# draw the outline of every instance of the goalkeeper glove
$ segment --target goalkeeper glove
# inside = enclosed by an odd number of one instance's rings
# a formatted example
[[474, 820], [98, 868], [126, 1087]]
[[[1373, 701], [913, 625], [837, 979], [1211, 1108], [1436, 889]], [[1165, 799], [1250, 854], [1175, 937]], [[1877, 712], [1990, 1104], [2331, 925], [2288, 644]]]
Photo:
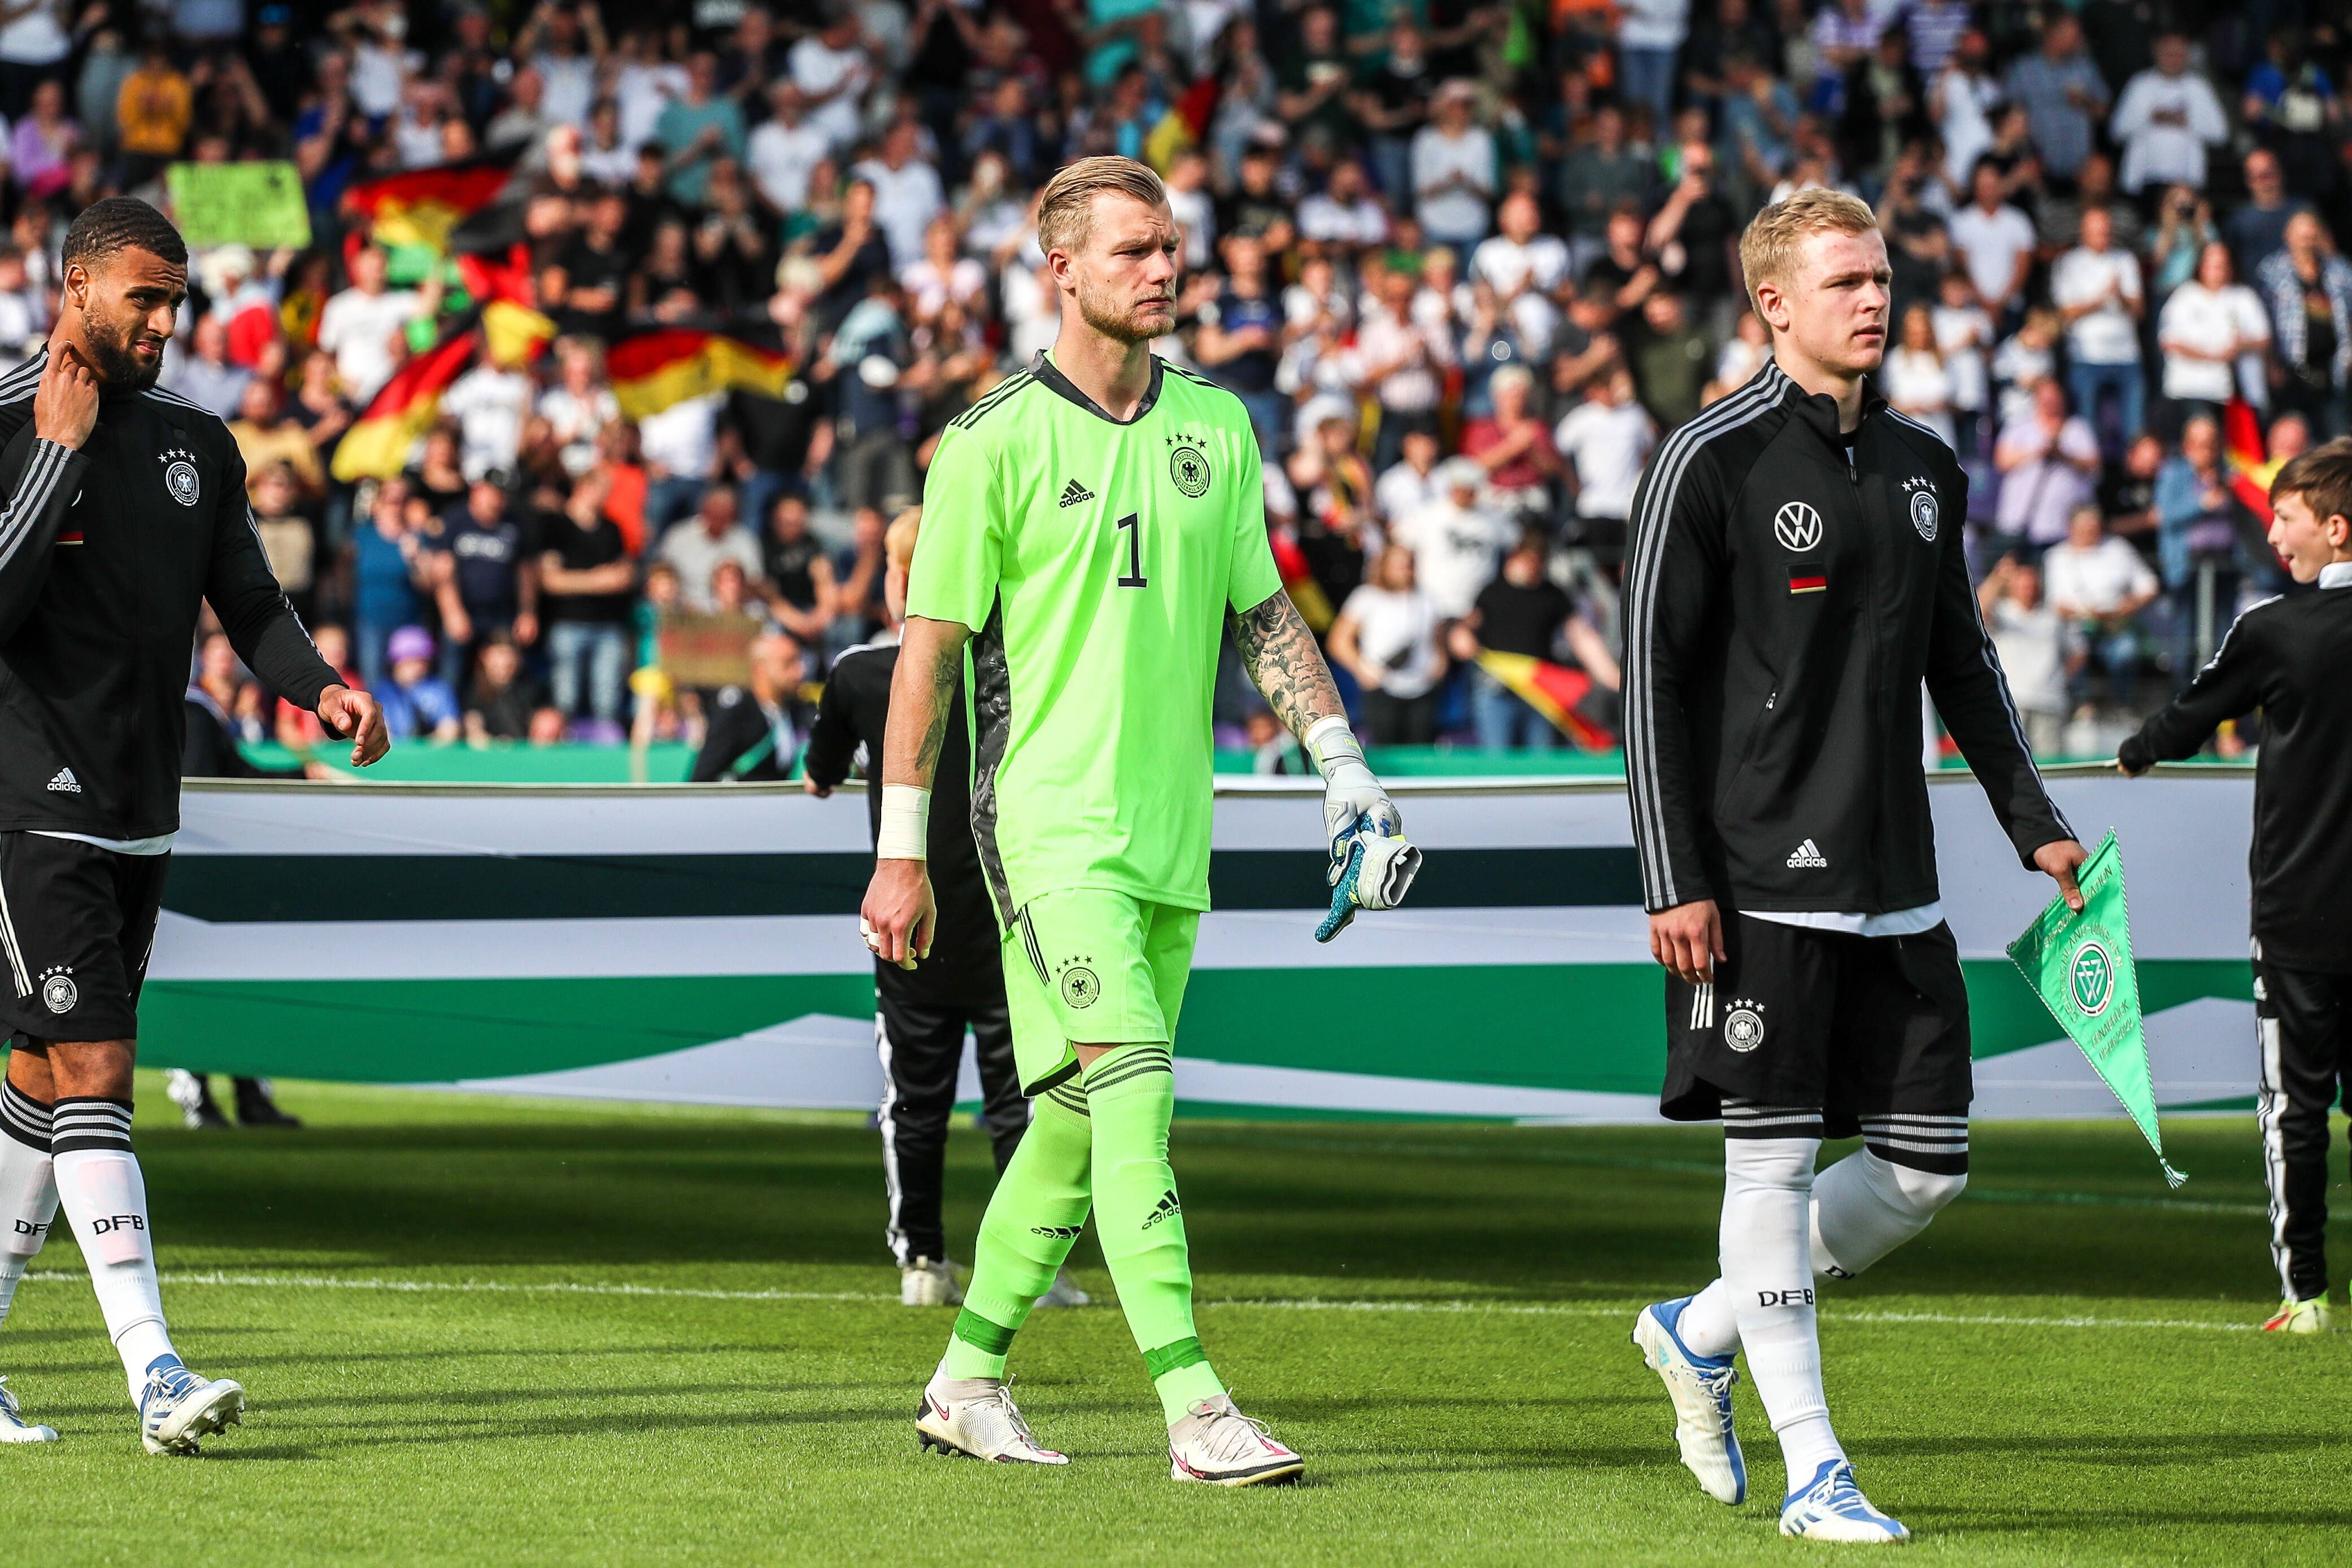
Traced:
[[1328, 942], [1350, 923], [1359, 909], [1376, 910], [1395, 909], [1402, 903], [1422, 865], [1423, 852], [1401, 837], [1378, 834], [1368, 813], [1344, 837], [1346, 849], [1333, 885], [1330, 910], [1315, 933], [1318, 942]]
[[1326, 783], [1324, 813], [1330, 852], [1329, 884], [1336, 887], [1343, 876], [1349, 857], [1349, 846], [1359, 832], [1360, 820], [1370, 819], [1365, 830], [1379, 836], [1394, 837], [1402, 834], [1401, 814], [1368, 765], [1362, 749], [1344, 717], [1332, 715], [1311, 727], [1304, 741]]

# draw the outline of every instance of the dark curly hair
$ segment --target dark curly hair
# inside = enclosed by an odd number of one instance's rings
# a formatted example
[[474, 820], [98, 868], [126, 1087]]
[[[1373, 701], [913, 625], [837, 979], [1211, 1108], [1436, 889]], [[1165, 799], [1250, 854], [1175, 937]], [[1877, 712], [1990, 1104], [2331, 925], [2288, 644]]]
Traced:
[[142, 249], [171, 264], [184, 268], [189, 255], [180, 232], [154, 206], [131, 196], [113, 196], [101, 199], [83, 209], [70, 224], [62, 246], [61, 265], [79, 264], [88, 269], [127, 248]]

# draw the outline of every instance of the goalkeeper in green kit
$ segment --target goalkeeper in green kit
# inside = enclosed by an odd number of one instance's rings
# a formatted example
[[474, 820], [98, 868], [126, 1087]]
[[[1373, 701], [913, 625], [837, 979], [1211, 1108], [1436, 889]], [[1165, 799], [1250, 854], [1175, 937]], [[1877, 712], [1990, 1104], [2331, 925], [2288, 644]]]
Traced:
[[1240, 1486], [1297, 1479], [1303, 1461], [1235, 1408], [1194, 1331], [1185, 1221], [1167, 1152], [1174, 1097], [1171, 1047], [1208, 883], [1213, 794], [1211, 704], [1223, 630], [1230, 625], [1252, 679], [1322, 769], [1336, 883], [1364, 909], [1393, 907], [1419, 865], [1393, 805], [1365, 763], [1314, 637], [1282, 590], [1265, 528], [1260, 454], [1240, 400], [1149, 352], [1150, 341], [1173, 330], [1181, 235], [1158, 177], [1135, 160], [1096, 156], [1065, 167], [1041, 196], [1038, 239], [1062, 298], [1056, 345], [950, 424], [929, 467], [882, 763], [883, 801], [876, 873], [862, 910], [869, 944], [886, 962], [919, 963], [937, 917], [923, 857], [930, 787], [967, 644], [973, 738], [972, 825], [999, 923], [1018, 1068], [1035, 1115], [982, 1220], [966, 1303], [917, 1418], [924, 1447], [996, 1461], [1066, 1464], [1031, 1434], [1004, 1384], [1009, 1345], [1093, 1213], [1121, 1305], [1160, 1399], [1175, 1479]]

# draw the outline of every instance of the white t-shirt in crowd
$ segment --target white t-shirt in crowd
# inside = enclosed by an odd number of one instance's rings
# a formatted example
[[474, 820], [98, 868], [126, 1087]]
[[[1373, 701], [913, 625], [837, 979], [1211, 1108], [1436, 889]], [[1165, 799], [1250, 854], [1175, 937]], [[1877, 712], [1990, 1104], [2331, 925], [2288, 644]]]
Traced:
[[2026, 420], [2032, 415], [2034, 384], [2055, 374], [2056, 362], [2054, 351], [2032, 345], [2019, 333], [2000, 342], [1991, 361], [1992, 376], [2000, 390], [1998, 419], [2003, 428]]
[[824, 132], [806, 122], [788, 128], [779, 120], [772, 119], [762, 122], [747, 139], [746, 168], [764, 198], [781, 212], [790, 214], [805, 207], [810, 177], [816, 164], [830, 153], [830, 142]]
[[65, 60], [73, 49], [72, 37], [58, 19], [65, 7], [53, 3], [40, 5], [0, 28], [0, 61], [19, 65], [47, 66]]
[[[1188, 271], [1206, 268], [1213, 258], [1213, 247], [1215, 237], [1214, 197], [1206, 187], [1193, 190], [1169, 190], [1168, 195], [1171, 210], [1183, 234], [1182, 261]], [[967, 242], [976, 249], [984, 248], [977, 236], [967, 236]]]
[[1678, 49], [1686, 39], [1691, 0], [1625, 0], [1619, 7], [1618, 42], [1622, 46], [1657, 49]]
[[593, 387], [586, 395], [576, 395], [560, 384], [541, 394], [536, 411], [549, 420], [560, 447], [561, 461], [567, 473], [576, 479], [593, 468], [598, 460], [595, 440], [604, 425], [620, 416], [617, 399], [608, 387]]
[[715, 452], [715, 426], [717, 416], [725, 400], [725, 393], [712, 393], [683, 400], [640, 421], [641, 450], [648, 463], [658, 464], [672, 477], [703, 479], [709, 477]]
[[1954, 405], [1952, 374], [1936, 353], [1899, 347], [1887, 352], [1882, 367], [1881, 390], [1884, 395], [1907, 416], [1934, 431], [1949, 447], [1958, 446], [1951, 411]]
[[2069, 543], [2057, 544], [2044, 554], [2042, 567], [2047, 603], [2067, 614], [2105, 615], [2116, 613], [2126, 600], [2156, 593], [2160, 584], [2137, 550], [2125, 540], [2110, 535], [2086, 550]]
[[1937, 341], [1952, 384], [1951, 404], [1956, 410], [1982, 412], [1989, 397], [1988, 372], [1984, 346], [1993, 342], [1991, 320], [1979, 306], [1950, 307], [1939, 305], [1931, 309]]
[[597, 68], [595, 58], [584, 51], [564, 56], [543, 50], [531, 62], [542, 78], [544, 87], [540, 111], [544, 121], [585, 128], [596, 96]]
[[[1416, 196], [1415, 213], [1425, 233], [1446, 242], [1483, 239], [1490, 226], [1489, 205], [1496, 187], [1496, 156], [1494, 140], [1485, 129], [1473, 124], [1459, 138], [1448, 136], [1433, 124], [1418, 131], [1411, 142], [1410, 173]], [[1432, 195], [1420, 195], [1458, 172], [1468, 176], [1469, 185], [1454, 185]]]
[[1553, 434], [1556, 448], [1573, 464], [1578, 482], [1575, 509], [1579, 517], [1622, 520], [1628, 517], [1643, 464], [1654, 442], [1654, 427], [1649, 415], [1638, 403], [1629, 402], [1613, 406], [1588, 399], [1563, 416]]
[[2019, 257], [2032, 254], [2037, 245], [2033, 224], [2016, 207], [2003, 203], [1989, 215], [1973, 203], [1953, 215], [1947, 225], [1951, 242], [1962, 250], [1965, 267], [1980, 298], [1989, 304], [2006, 300]]
[[945, 191], [936, 168], [916, 158], [894, 171], [877, 158], [853, 165], [852, 177], [869, 181], [875, 188], [874, 220], [884, 235], [895, 267], [904, 268], [923, 258], [925, 229], [946, 206]]
[[1407, 547], [1414, 555], [1418, 584], [1448, 619], [1465, 616], [1475, 605], [1478, 594], [1496, 574], [1503, 552], [1517, 541], [1521, 529], [1517, 522], [1500, 513], [1475, 507], [1465, 510], [1455, 506], [1449, 498], [1442, 500], [1392, 521], [1391, 540]]
[[862, 49], [834, 50], [814, 35], [799, 39], [789, 55], [788, 65], [793, 80], [805, 92], [814, 96], [847, 84], [850, 89], [813, 110], [806, 121], [824, 132], [836, 147], [845, 146], [856, 138], [860, 124], [858, 101], [866, 83], [871, 79], [871, 68]]
[[1412, 514], [1439, 500], [1442, 493], [1434, 467], [1427, 475], [1417, 470], [1408, 462], [1400, 460], [1376, 479], [1373, 497], [1376, 512], [1384, 519], [1397, 519]]
[[684, 67], [673, 64], [624, 66], [615, 73], [614, 91], [618, 111], [617, 140], [634, 155], [635, 150], [653, 138], [659, 117], [670, 101], [685, 97], [690, 82]]
[[1509, 300], [1513, 322], [1526, 340], [1530, 357], [1539, 360], [1548, 355], [1560, 314], [1550, 295], [1570, 277], [1570, 257], [1564, 242], [1555, 236], [1538, 235], [1523, 244], [1496, 234], [1481, 242], [1472, 253], [1469, 269], [1472, 279], [1488, 281], [1499, 297]]
[[1340, 611], [1358, 626], [1358, 647], [1364, 660], [1387, 671], [1380, 689], [1389, 696], [1407, 700], [1423, 696], [1435, 686], [1442, 674], [1435, 636], [1441, 615], [1432, 596], [1418, 587], [1400, 593], [1366, 584], [1352, 591]]
[[2242, 284], [2231, 284], [2214, 291], [2193, 279], [2177, 288], [2168, 299], [2158, 318], [2158, 342], [2164, 348], [2162, 390], [2167, 398], [2225, 403], [2235, 392], [2231, 362], [2221, 359], [2195, 359], [2170, 351], [2176, 344], [2214, 354], [2230, 354], [2238, 343], [2260, 346], [2272, 336], [2268, 318], [2254, 292]]
[[1300, 202], [1297, 212], [1298, 230], [1303, 238], [1322, 242], [1338, 242], [1359, 246], [1376, 245], [1387, 239], [1388, 217], [1381, 205], [1368, 195], [1348, 205], [1320, 192]]
[[[2207, 179], [2207, 146], [2226, 141], [2230, 129], [2221, 102], [2210, 82], [2191, 70], [2170, 78], [2151, 67], [2130, 79], [2117, 101], [2110, 123], [2111, 133], [2125, 148], [2117, 180], [2123, 190], [2137, 195], [2146, 185], [2179, 184], [2201, 190]], [[2158, 122], [2153, 116], [2167, 111], [2181, 116], [2181, 123]]]
[[525, 374], [486, 363], [478, 365], [457, 379], [443, 395], [442, 413], [459, 421], [462, 470], [470, 481], [496, 470], [511, 468], [517, 460], [521, 426], [532, 402], [532, 385]]
[[322, 310], [318, 325], [317, 344], [334, 357], [339, 376], [354, 405], [362, 405], [388, 381], [398, 363], [391, 347], [392, 338], [422, 310], [419, 296], [413, 291], [389, 289], [373, 296], [352, 287], [332, 296]]
[[1996, 600], [1989, 618], [1995, 650], [2015, 704], [2023, 712], [2063, 715], [2069, 707], [2064, 665], [2064, 628], [2047, 599], [2029, 612], [2011, 598]]
[[2050, 281], [2051, 300], [2061, 309], [2106, 301], [2074, 321], [2067, 328], [2070, 355], [2077, 363], [2106, 365], [2137, 363], [2139, 355], [2137, 326], [2130, 313], [2110, 295], [2116, 293], [2135, 303], [2143, 298], [2140, 268], [2132, 253], [2112, 246], [2097, 253], [2081, 246], [2062, 255], [2053, 268]]

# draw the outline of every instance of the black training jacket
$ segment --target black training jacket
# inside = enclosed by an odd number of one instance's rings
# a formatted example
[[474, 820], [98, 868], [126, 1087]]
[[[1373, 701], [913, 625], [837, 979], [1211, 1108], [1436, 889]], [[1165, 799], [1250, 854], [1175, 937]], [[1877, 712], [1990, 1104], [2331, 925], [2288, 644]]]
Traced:
[[144, 838], [177, 830], [191, 649], [202, 602], [208, 600], [243, 661], [271, 690], [309, 710], [338, 677], [319, 657], [272, 574], [247, 502], [245, 464], [220, 418], [165, 391], [103, 389], [97, 425], [79, 451], [36, 438], [32, 405], [47, 352], [0, 377], [0, 830], [64, 830], [112, 838]]
[[2237, 619], [2213, 658], [2189, 687], [2120, 746], [2118, 757], [2131, 770], [2191, 755], [2221, 721], [2261, 708], [2263, 722], [2251, 848], [2252, 929], [2265, 963], [2332, 973], [2352, 973], [2352, 584], [2257, 603]]
[[[931, 958], [911, 973], [918, 982], [933, 971], [945, 990], [961, 988], [971, 973], [1001, 973], [997, 918], [984, 881], [971, 819], [969, 784], [971, 763], [961, 684], [948, 706], [947, 727], [935, 774], [927, 837], [928, 868], [940, 913]], [[898, 647], [890, 646], [854, 647], [836, 659], [820, 698], [805, 752], [806, 774], [822, 786], [835, 786], [845, 780], [861, 746], [867, 758], [869, 834], [879, 835], [881, 756]]]
[[1932, 826], [1922, 763], [1922, 679], [2025, 865], [2042, 845], [2074, 836], [2043, 791], [1970, 585], [1961, 540], [1968, 482], [1953, 453], [1933, 434], [1871, 395], [1848, 448], [1831, 397], [1807, 395], [1770, 362], [1753, 380], [1671, 435], [1651, 458], [1635, 499], [1622, 605], [1628, 795], [1649, 911], [1710, 898], [1735, 910], [1879, 914], [1925, 905], [1939, 898]]

